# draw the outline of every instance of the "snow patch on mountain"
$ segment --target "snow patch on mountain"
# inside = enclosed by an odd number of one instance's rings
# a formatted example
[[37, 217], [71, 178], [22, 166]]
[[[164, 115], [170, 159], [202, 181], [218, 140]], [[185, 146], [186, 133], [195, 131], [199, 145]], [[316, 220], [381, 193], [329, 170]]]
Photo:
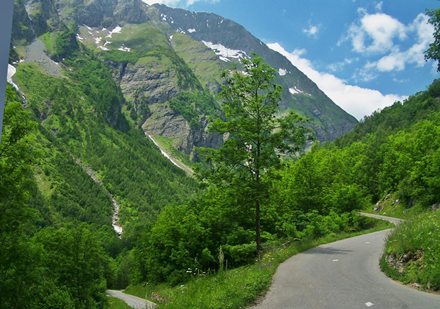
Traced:
[[289, 88], [289, 91], [292, 95], [301, 93], [296, 87], [294, 88]]
[[290, 88], [289, 87], [289, 92], [293, 95], [297, 94], [301, 94], [309, 96], [311, 96], [311, 94], [305, 92], [295, 86], [296, 87]]
[[120, 26], [116, 26], [113, 30], [111, 30], [109, 34], [105, 37], [109, 38], [113, 38], [112, 37], [113, 34], [117, 34], [121, 33], [122, 29]]
[[119, 48], [117, 49], [124, 52], [130, 52], [131, 50], [131, 48], [127, 47], [124, 45], [123, 45]]
[[218, 55], [220, 60], [227, 62], [229, 62], [231, 58], [236, 59], [240, 59], [242, 58], [247, 57], [247, 53], [241, 50], [237, 50], [231, 49], [226, 47], [221, 44], [215, 44], [211, 42], [203, 41], [204, 45], [211, 49]]
[[287, 70], [282, 68], [279, 68], [278, 72], [280, 76], [285, 76], [287, 74]]

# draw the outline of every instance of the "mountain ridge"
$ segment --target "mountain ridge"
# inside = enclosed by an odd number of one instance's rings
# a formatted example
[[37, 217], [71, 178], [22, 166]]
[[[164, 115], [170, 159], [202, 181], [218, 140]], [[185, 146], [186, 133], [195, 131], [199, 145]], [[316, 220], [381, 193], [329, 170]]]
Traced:
[[[271, 50], [260, 40], [255, 37], [242, 26], [233, 21], [211, 13], [197, 13], [156, 4], [148, 5], [139, 0], [124, 1], [118, 0], [95, 0], [91, 1], [73, 0], [16, 0], [15, 27], [26, 31], [14, 31], [14, 45], [24, 45], [43, 34], [59, 32], [67, 24], [77, 24], [77, 41], [91, 49], [113, 70], [114, 79], [121, 88], [127, 103], [128, 115], [133, 115], [134, 121], [151, 133], [163, 135], [161, 130], [154, 130], [158, 126], [153, 120], [151, 110], [164, 110], [178, 120], [169, 124], [176, 127], [172, 131], [181, 130], [184, 134], [163, 136], [173, 139], [174, 147], [192, 156], [196, 146], [219, 146], [221, 139], [213, 137], [208, 131], [203, 119], [206, 115], [202, 109], [194, 107], [201, 102], [188, 102], [193, 114], [199, 113], [198, 121], [203, 125], [197, 129], [191, 126], [182, 111], [170, 108], [169, 101], [185, 92], [207, 92], [214, 98], [222, 83], [221, 72], [234, 66], [240, 65], [239, 56], [223, 57], [221, 50], [242, 52], [242, 56], [257, 52], [272, 66], [280, 72], [277, 81], [284, 87], [283, 97], [280, 103], [280, 112], [293, 109], [311, 119], [311, 124], [319, 140], [324, 141], [332, 140], [351, 129], [357, 121], [335, 104], [304, 74], [294, 66], [283, 56]], [[178, 124], [187, 122], [184, 126]]]

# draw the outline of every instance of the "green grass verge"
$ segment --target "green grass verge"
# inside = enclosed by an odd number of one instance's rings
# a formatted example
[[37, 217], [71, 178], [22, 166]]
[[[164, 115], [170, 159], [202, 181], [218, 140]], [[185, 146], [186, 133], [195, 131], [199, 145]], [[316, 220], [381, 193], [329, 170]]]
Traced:
[[241, 308], [250, 304], [255, 301], [258, 297], [264, 295], [270, 286], [274, 274], [280, 263], [294, 255], [316, 246], [342, 239], [389, 228], [394, 226], [387, 222], [374, 220], [375, 226], [369, 229], [357, 232], [347, 233], [331, 234], [318, 239], [299, 242], [294, 242], [287, 245], [273, 245], [269, 248], [266, 247], [266, 252], [262, 260], [253, 264], [221, 272], [211, 275], [196, 278], [182, 285], [175, 287], [170, 287], [165, 285], [153, 286], [148, 285], [140, 286], [130, 286], [125, 291], [126, 293], [149, 299], [158, 303], [160, 308], [220, 308]]
[[383, 256], [380, 264], [383, 271], [392, 278], [407, 284], [412, 283], [418, 283], [424, 289], [440, 290], [440, 237], [440, 211], [435, 212], [430, 212], [419, 215], [398, 226], [388, 238]]
[[107, 299], [107, 306], [104, 308], [109, 309], [131, 309], [131, 307], [129, 306], [123, 301], [117, 298], [109, 297]]
[[409, 219], [423, 212], [425, 210], [421, 207], [416, 205], [410, 208], [405, 207], [402, 203], [398, 202], [398, 198], [391, 194], [386, 198], [380, 201], [380, 211], [374, 211], [376, 205], [372, 205], [365, 210], [365, 212], [387, 216], [392, 217], [404, 219]]

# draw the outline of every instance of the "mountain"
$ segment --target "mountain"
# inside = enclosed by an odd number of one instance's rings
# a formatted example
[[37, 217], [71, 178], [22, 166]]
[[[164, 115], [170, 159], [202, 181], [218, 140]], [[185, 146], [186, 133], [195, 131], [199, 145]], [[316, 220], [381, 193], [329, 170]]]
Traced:
[[280, 106], [280, 113], [293, 109], [312, 120], [311, 125], [320, 141], [331, 140], [350, 130], [357, 121], [330, 100], [310, 79], [295, 67], [283, 56], [269, 48], [240, 25], [232, 21], [211, 13], [196, 13], [160, 5], [149, 6], [138, 0], [125, 1], [121, 0], [16, 0], [15, 8], [13, 41], [17, 55], [14, 60], [26, 58], [24, 48], [36, 38], [44, 41], [47, 54], [54, 58], [54, 36], [49, 34], [59, 33], [66, 25], [75, 28], [76, 40], [92, 51], [112, 69], [114, 80], [120, 88], [126, 102], [124, 108], [126, 115], [149, 134], [162, 137], [165, 142], [186, 154], [193, 155], [196, 146], [219, 146], [223, 137], [207, 132], [208, 117], [220, 110], [215, 98], [222, 82], [221, 73], [225, 70], [240, 65], [240, 58], [256, 53], [260, 55], [279, 72], [277, 81], [284, 89]]
[[[350, 130], [357, 121], [339, 107], [319, 89], [315, 83], [293, 65], [285, 57], [270, 49], [265, 44], [250, 33], [241, 25], [217, 15], [208, 13], [195, 13], [180, 9], [173, 9], [163, 5], [156, 5], [148, 10], [160, 16], [163, 22], [167, 23], [172, 30], [190, 37], [197, 42], [202, 42], [205, 46], [214, 51], [222, 62], [229, 62], [241, 57], [255, 53], [261, 56], [274, 68], [279, 72], [277, 82], [283, 86], [284, 90], [280, 109], [284, 110], [292, 108], [315, 121], [314, 127], [320, 140], [330, 140]], [[196, 51], [192, 48], [191, 53], [192, 60], [180, 54], [199, 77], [194, 61], [205, 58], [201, 57], [203, 50]], [[184, 42], [187, 46], [191, 43]]]

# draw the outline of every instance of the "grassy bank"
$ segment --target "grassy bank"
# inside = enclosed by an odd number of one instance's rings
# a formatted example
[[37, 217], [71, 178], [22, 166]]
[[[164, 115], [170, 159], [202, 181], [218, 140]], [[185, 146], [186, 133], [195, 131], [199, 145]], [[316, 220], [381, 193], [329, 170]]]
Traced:
[[389, 194], [375, 205], [373, 205], [364, 210], [365, 212], [403, 219], [409, 219], [425, 211], [423, 208], [417, 205], [409, 208], [404, 205], [398, 198], [395, 194]]
[[397, 227], [389, 237], [385, 249], [385, 253], [381, 260], [381, 268], [388, 276], [407, 284], [416, 283], [425, 289], [440, 290], [440, 240], [438, 236], [440, 233], [440, 211], [435, 212], [430, 212], [418, 215]]
[[383, 221], [374, 221], [373, 227], [359, 232], [331, 234], [321, 238], [313, 240], [296, 241], [291, 243], [282, 244], [278, 243], [265, 248], [266, 253], [262, 259], [254, 264], [241, 267], [234, 269], [196, 278], [182, 285], [175, 287], [170, 287], [165, 285], [155, 286], [146, 285], [140, 286], [130, 286], [124, 292], [149, 299], [159, 304], [159, 308], [220, 308], [224, 309], [229, 308], [241, 308], [252, 303], [260, 296], [265, 294], [271, 284], [272, 278], [279, 264], [294, 255], [313, 247], [338, 240], [384, 229], [392, 227], [392, 225]]
[[107, 302], [107, 306], [104, 308], [109, 309], [131, 309], [131, 307], [129, 306], [123, 301], [117, 298], [109, 297], [108, 296]]

